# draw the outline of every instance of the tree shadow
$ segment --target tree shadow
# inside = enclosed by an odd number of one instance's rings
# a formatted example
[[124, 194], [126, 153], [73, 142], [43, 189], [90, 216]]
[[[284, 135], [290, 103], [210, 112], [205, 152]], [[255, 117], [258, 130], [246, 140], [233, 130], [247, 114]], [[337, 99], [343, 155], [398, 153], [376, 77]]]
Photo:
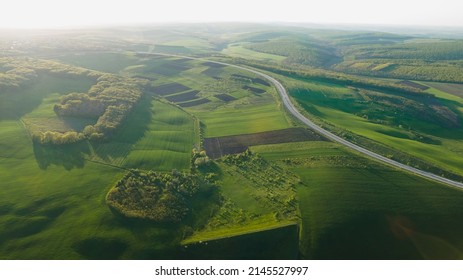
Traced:
[[36, 161], [40, 169], [45, 170], [51, 165], [63, 166], [66, 170], [70, 170], [74, 168], [83, 168], [85, 164], [85, 156], [90, 154], [89, 145], [87, 141], [83, 141], [78, 143], [62, 145], [43, 145], [34, 141], [33, 148]]
[[92, 118], [74, 117], [70, 117], [64, 116], [66, 117], [60, 117], [60, 118], [67, 127], [71, 130], [79, 132], [82, 132], [86, 126], [90, 125], [94, 125], [98, 122], [98, 118]]
[[152, 97], [144, 96], [134, 108], [125, 121], [108, 142], [91, 143], [87, 141], [72, 144], [58, 145], [41, 144], [36, 142], [32, 143], [35, 157], [38, 164], [41, 169], [45, 170], [51, 165], [63, 166], [66, 170], [70, 170], [74, 168], [84, 168], [86, 157], [92, 154], [90, 147], [92, 146], [93, 153], [98, 157], [104, 161], [108, 161], [113, 158], [125, 157], [131, 150], [132, 145], [144, 136], [152, 117], [151, 106]]
[[[18, 91], [13, 93], [9, 92], [3, 93], [0, 94], [0, 120], [18, 120], [24, 115], [32, 111], [36, 108], [41, 104], [45, 94], [31, 94], [25, 90], [23, 91]], [[29, 88], [32, 86], [28, 86], [27, 90]]]
[[268, 260], [286, 260], [297, 259], [299, 255], [298, 244], [299, 246], [299, 240], [298, 236], [299, 230], [297, 225], [289, 225], [289, 226], [253, 233], [215, 240], [191, 244], [186, 246], [178, 247], [175, 253], [175, 259], [199, 259], [203, 260], [216, 259], [232, 260], [236, 259], [249, 260], [257, 259]]
[[152, 118], [152, 114], [151, 107], [153, 98], [145, 94], [135, 106], [122, 124], [108, 142], [92, 143], [92, 144], [95, 155], [105, 161], [114, 158], [125, 157], [131, 152], [132, 146], [142, 138], [143, 138], [150, 122]]
[[125, 252], [128, 247], [127, 243], [121, 240], [108, 238], [103, 238], [95, 237], [75, 242], [72, 246], [74, 250], [82, 256], [87, 259], [99, 260], [112, 259], [117, 259]]

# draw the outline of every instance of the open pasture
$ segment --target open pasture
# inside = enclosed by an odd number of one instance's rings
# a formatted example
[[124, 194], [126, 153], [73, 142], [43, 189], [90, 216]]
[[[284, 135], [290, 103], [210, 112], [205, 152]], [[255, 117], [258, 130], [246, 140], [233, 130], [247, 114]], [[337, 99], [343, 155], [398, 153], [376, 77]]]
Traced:
[[205, 137], [214, 137], [234, 135], [254, 133], [287, 128], [290, 126], [283, 112], [278, 109], [277, 105], [265, 102], [263, 105], [251, 106], [253, 105], [247, 105], [238, 107], [223, 107], [217, 110], [211, 111], [205, 111], [199, 110], [194, 112], [203, 122], [205, 125]]
[[[401, 95], [376, 91], [358, 90], [348, 86], [334, 85], [308, 80], [299, 82], [288, 78], [287, 83], [290, 93], [304, 110], [316, 118], [332, 123], [337, 127], [406, 153], [413, 157], [423, 160], [445, 170], [459, 174], [463, 174], [461, 154], [463, 154], [463, 131], [460, 124], [461, 116], [459, 112], [463, 107], [462, 103], [456, 102], [458, 97], [441, 92], [435, 97], [429, 97], [418, 95]], [[432, 93], [430, 88], [426, 92]]]
[[301, 178], [302, 182], [297, 187], [299, 206], [301, 213], [302, 225], [300, 238], [300, 252], [303, 258], [318, 259], [411, 259], [462, 258], [463, 244], [459, 235], [463, 228], [459, 222], [463, 209], [460, 202], [463, 196], [461, 191], [440, 185], [384, 166], [364, 158], [352, 154], [337, 144], [328, 142], [299, 142], [251, 147], [252, 151], [256, 152], [269, 161], [279, 163]]
[[143, 135], [134, 143], [130, 153], [127, 156], [122, 165], [124, 168], [136, 168], [150, 170], [171, 171], [172, 169], [185, 170], [190, 167], [191, 152], [193, 148], [198, 143], [195, 143], [195, 123], [192, 117], [183, 111], [173, 106], [157, 101], [152, 101], [150, 110], [151, 118]]
[[84, 77], [60, 77], [48, 74], [40, 76], [35, 82], [22, 88], [12, 91], [4, 91], [0, 92], [0, 120], [17, 120], [36, 109], [41, 104], [43, 99], [52, 94], [58, 94], [60, 95], [72, 92], [87, 92], [90, 87], [96, 82], [92, 79]]

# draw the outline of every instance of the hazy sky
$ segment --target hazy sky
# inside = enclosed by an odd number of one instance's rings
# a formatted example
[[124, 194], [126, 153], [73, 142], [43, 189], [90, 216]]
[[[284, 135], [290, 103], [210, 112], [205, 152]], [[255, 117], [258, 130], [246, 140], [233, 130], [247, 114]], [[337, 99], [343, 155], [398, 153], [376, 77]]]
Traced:
[[365, 24], [391, 24], [453, 26], [463, 26], [463, 1], [451, 0], [340, 0], [239, 0], [169, 0], [165, 1], [149, 0], [3, 0], [1, 4], [0, 27], [29, 28], [56, 27], [70, 27], [77, 26], [148, 23], [153, 22], [201, 22], [224, 21], [269, 22], [279, 21], [286, 22], [334, 23]]

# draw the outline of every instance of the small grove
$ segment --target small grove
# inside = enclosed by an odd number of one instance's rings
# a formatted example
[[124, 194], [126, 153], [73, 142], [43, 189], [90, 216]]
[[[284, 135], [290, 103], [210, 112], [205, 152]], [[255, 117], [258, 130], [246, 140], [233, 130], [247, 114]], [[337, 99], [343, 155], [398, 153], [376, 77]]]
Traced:
[[[60, 103], [54, 106], [54, 110], [57, 115], [63, 117], [74, 117], [92, 119], [97, 118], [96, 124], [85, 127], [80, 136], [74, 140], [78, 141], [82, 139], [98, 140], [110, 138], [116, 130], [126, 118], [140, 98], [142, 94], [141, 84], [143, 80], [119, 77], [111, 74], [106, 74], [99, 77], [96, 84], [86, 93], [72, 93], [62, 97]], [[40, 143], [46, 143], [43, 138], [39, 138]], [[54, 142], [51, 143], [58, 144]]]
[[[223, 187], [223, 173], [231, 174], [240, 180], [244, 188], [249, 189], [251, 195], [267, 211], [271, 211], [281, 219], [293, 219], [297, 210], [294, 186], [301, 180], [297, 177], [266, 161], [261, 157], [248, 151], [239, 154], [225, 156], [216, 162], [211, 161], [204, 152], [193, 150], [192, 159], [192, 168], [189, 173], [175, 170], [169, 173], [149, 171], [130, 170], [109, 192], [106, 199], [109, 206], [112, 210], [124, 217], [147, 220], [158, 223], [180, 223], [190, 214], [193, 205], [197, 205], [196, 201], [201, 198], [201, 193], [212, 188]], [[231, 210], [229, 205], [224, 201], [228, 201], [226, 197], [222, 197], [216, 201], [217, 209], [209, 216], [206, 228], [213, 228], [224, 224], [225, 220], [231, 223], [224, 213]], [[248, 212], [246, 220], [256, 218]], [[233, 207], [234, 211], [244, 213], [242, 209]]]
[[57, 76], [84, 76], [94, 79], [96, 84], [92, 86], [87, 93], [72, 93], [62, 96], [59, 104], [54, 105], [54, 111], [58, 117], [75, 117], [85, 119], [95, 119], [95, 124], [86, 126], [82, 131], [71, 130], [62, 132], [58, 131], [31, 132], [34, 141], [41, 144], [68, 144], [78, 142], [86, 139], [93, 140], [102, 140], [110, 138], [126, 118], [142, 95], [144, 87], [148, 84], [146, 80], [135, 78], [123, 77], [68, 65], [52, 61], [24, 57], [20, 58], [0, 58], [0, 90], [14, 92], [31, 84], [38, 80], [41, 74], [49, 74]]
[[201, 188], [206, 188], [214, 186], [210, 176], [203, 176], [198, 170], [206, 168], [211, 162], [204, 151], [199, 151], [193, 149], [191, 161], [191, 168], [190, 172], [180, 172], [174, 169], [171, 173], [164, 173], [152, 171], [148, 171], [130, 170], [115, 186], [107, 195], [107, 202], [110, 208], [128, 218], [136, 218], [150, 220], [156, 222], [167, 222], [176, 223], [181, 221], [190, 211], [190, 206], [194, 197]]
[[170, 173], [162, 173], [151, 171], [146, 172], [135, 170], [131, 170], [125, 175], [107, 195], [107, 202], [110, 208], [126, 217], [131, 218], [147, 219], [156, 222], [180, 222], [189, 212], [189, 206], [191, 198], [197, 193], [200, 187], [204, 183], [198, 174], [182, 173], [175, 170]]

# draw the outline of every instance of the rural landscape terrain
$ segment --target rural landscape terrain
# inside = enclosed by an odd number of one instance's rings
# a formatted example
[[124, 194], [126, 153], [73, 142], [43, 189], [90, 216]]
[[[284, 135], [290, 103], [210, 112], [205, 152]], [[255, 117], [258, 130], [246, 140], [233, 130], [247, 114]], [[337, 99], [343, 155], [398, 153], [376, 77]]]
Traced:
[[463, 259], [463, 39], [463, 34], [368, 31], [349, 29], [323, 29], [300, 25], [240, 24], [201, 24], [197, 23], [79, 30], [0, 32], [0, 259]]

